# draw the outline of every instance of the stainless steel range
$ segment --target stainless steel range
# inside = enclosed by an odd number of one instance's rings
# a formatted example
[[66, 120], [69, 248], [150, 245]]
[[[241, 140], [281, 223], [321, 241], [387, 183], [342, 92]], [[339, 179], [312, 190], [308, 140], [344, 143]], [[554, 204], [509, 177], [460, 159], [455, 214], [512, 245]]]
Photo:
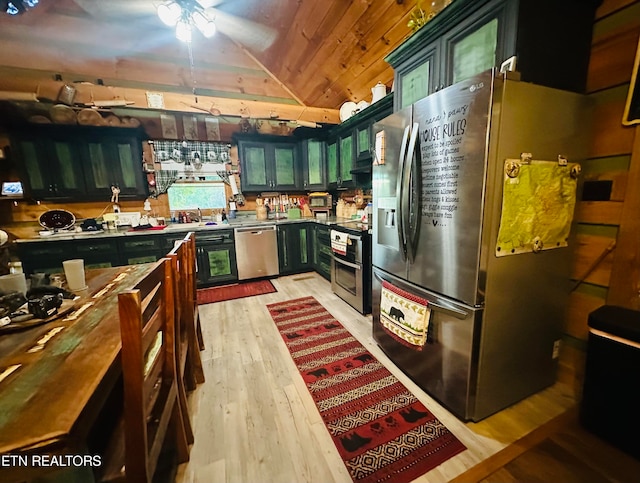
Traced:
[[331, 268], [331, 290], [361, 313], [366, 314], [371, 313], [371, 251], [370, 236], [367, 225], [352, 223], [332, 225], [330, 233], [332, 250], [333, 254]]

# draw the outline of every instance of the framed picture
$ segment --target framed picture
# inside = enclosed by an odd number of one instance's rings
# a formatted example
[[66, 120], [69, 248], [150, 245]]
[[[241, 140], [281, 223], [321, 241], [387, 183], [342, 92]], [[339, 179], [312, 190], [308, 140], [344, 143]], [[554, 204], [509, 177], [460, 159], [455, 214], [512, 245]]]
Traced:
[[218, 119], [214, 117], [205, 117], [205, 124], [206, 128], [207, 140], [212, 141], [220, 141], [220, 131]]
[[178, 137], [176, 122], [175, 116], [171, 115], [162, 114], [161, 117], [162, 134], [164, 139], [177, 139]]
[[196, 116], [184, 115], [182, 118], [184, 133], [185, 138], [188, 140], [198, 140], [198, 135], [197, 120]]
[[148, 107], [158, 109], [164, 109], [164, 100], [162, 92], [153, 92], [147, 91], [146, 94]]

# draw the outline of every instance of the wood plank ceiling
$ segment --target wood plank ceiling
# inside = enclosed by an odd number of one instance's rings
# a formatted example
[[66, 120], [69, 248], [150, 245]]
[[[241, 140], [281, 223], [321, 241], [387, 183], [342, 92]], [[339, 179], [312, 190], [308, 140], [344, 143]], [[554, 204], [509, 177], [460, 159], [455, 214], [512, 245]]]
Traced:
[[[193, 111], [195, 85], [199, 110], [220, 110], [225, 114], [255, 117], [287, 115], [322, 122], [338, 122], [338, 110], [345, 101], [371, 101], [371, 87], [380, 81], [392, 88], [393, 71], [383, 58], [411, 33], [406, 23], [417, 2], [397, 0], [199, 0], [215, 18], [219, 33], [207, 40], [196, 31], [192, 37], [192, 65], [187, 45], [177, 40], [173, 29], [162, 24], [155, 12], [158, 0], [41, 0], [37, 7], [17, 16], [0, 14], [0, 91], [26, 91], [37, 89], [40, 96], [49, 91], [55, 94], [62, 84], [72, 82], [94, 98], [124, 97], [135, 100], [137, 107], [145, 107], [143, 92], [150, 90], [176, 95], [183, 111]], [[53, 81], [58, 73], [63, 81]]]

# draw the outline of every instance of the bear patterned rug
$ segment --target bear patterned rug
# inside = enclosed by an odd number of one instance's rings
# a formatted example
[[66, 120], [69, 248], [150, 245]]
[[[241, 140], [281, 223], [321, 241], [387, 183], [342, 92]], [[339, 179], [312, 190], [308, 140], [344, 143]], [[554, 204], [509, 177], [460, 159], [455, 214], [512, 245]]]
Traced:
[[411, 481], [467, 448], [360, 343], [312, 296], [284, 302], [266, 305], [319, 410], [337, 448], [354, 482], [384, 482], [402, 483]]

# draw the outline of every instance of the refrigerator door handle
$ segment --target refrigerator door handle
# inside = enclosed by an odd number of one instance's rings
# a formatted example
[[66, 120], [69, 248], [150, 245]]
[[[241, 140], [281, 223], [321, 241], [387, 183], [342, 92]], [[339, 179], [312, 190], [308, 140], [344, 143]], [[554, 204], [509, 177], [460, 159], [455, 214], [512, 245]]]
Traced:
[[[427, 307], [432, 308], [438, 311], [447, 313], [452, 316], [459, 319], [463, 320], [469, 317], [469, 313], [454, 307], [440, 303], [435, 302], [430, 299], [427, 299], [428, 304]], [[373, 275], [380, 283], [388, 281], [384, 279], [374, 270]]]
[[415, 250], [413, 244], [412, 229], [410, 221], [411, 205], [410, 207], [411, 197], [411, 176], [414, 160], [415, 162], [415, 150], [419, 129], [419, 123], [414, 123], [411, 127], [411, 133], [405, 161], [403, 168], [403, 172], [402, 176], [403, 182], [401, 215], [402, 219], [403, 236], [404, 240], [408, 259], [412, 263], [415, 257]]
[[405, 261], [407, 257], [407, 248], [406, 239], [404, 236], [404, 217], [402, 212], [403, 204], [404, 178], [404, 167], [406, 162], [407, 150], [407, 145], [411, 126], [405, 126], [399, 157], [396, 193], [396, 220], [399, 243], [402, 260]]
[[428, 301], [428, 306], [436, 309], [439, 311], [447, 313], [459, 319], [463, 320], [467, 318], [469, 314], [461, 310], [452, 307], [446, 306], [430, 301]]

